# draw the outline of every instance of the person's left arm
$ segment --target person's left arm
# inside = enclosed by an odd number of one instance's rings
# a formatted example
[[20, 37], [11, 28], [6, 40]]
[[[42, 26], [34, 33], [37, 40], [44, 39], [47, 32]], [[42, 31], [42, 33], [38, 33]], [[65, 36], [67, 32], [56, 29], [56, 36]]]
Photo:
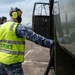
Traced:
[[44, 37], [39, 34], [35, 33], [34, 31], [30, 29], [25, 27], [26, 26], [20, 25], [19, 24], [16, 30], [17, 36], [20, 37], [26, 38], [26, 39], [31, 41], [35, 43], [44, 47], [46, 47], [51, 48], [49, 47], [53, 44], [53, 40], [49, 39]]

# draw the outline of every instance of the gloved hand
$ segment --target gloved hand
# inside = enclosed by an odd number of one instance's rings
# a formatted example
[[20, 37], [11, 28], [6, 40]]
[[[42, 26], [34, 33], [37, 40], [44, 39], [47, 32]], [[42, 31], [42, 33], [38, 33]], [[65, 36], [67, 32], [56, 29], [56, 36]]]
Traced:
[[45, 47], [52, 48], [50, 47], [54, 45], [54, 40], [50, 39], [46, 39], [44, 42]]
[[52, 40], [51, 39], [50, 44], [51, 42], [50, 49], [54, 46], [54, 42], [56, 41]]

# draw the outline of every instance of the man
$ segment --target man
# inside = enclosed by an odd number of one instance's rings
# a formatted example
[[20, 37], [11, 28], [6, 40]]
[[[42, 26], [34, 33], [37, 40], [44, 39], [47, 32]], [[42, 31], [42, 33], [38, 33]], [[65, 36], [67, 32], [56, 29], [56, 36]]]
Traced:
[[7, 22], [7, 18], [5, 16], [1, 16], [3, 17], [0, 17], [0, 24], [2, 24], [6, 22]]
[[44, 47], [46, 47], [50, 48], [53, 43], [53, 40], [48, 39], [38, 34], [37, 34], [33, 31], [28, 28], [27, 29], [24, 25], [20, 24], [22, 20], [21, 15], [22, 17], [22, 13], [21, 9], [17, 8], [11, 8], [10, 12], [9, 12], [11, 19], [11, 20], [7, 22], [2, 25], [1, 24], [0, 33], [0, 75], [24, 75], [23, 72], [21, 65], [21, 64], [24, 60], [24, 56], [25, 44], [25, 39], [29, 40], [35, 43]]

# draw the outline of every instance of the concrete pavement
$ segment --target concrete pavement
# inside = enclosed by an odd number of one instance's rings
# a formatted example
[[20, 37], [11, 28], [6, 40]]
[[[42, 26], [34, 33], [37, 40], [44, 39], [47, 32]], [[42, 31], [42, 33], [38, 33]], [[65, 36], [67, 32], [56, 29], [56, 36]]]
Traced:
[[[25, 60], [22, 65], [24, 71], [24, 75], [43, 75], [45, 71], [48, 64], [50, 54], [49, 49], [35, 44], [31, 42], [26, 40], [26, 46], [25, 57], [24, 55], [25, 59]], [[51, 75], [51, 73], [47, 74], [50, 75]]]

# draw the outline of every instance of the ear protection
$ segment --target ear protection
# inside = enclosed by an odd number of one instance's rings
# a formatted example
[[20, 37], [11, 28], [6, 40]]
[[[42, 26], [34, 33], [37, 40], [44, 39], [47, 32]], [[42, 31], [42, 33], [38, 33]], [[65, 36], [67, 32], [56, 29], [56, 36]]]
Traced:
[[13, 19], [17, 19], [18, 17], [17, 8], [12, 8], [12, 10], [10, 14], [10, 17], [11, 15]]
[[18, 15], [17, 12], [12, 12], [12, 18], [17, 19]]

